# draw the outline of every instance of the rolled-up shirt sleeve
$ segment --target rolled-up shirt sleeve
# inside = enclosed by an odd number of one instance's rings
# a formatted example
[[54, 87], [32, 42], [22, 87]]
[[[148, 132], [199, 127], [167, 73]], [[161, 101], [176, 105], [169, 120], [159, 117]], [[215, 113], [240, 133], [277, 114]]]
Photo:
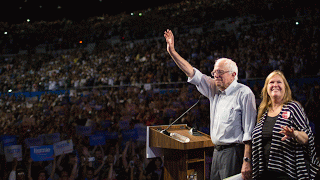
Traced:
[[202, 75], [203, 75], [198, 69], [194, 68], [195, 73], [193, 77], [192, 78], [188, 77], [188, 82], [195, 85], [199, 85], [201, 81]]
[[191, 78], [189, 77], [187, 82], [191, 83], [191, 84], [195, 85], [199, 92], [205, 96], [208, 97], [210, 96], [210, 89], [215, 90], [215, 87], [214, 82], [212, 78], [206, 75], [205, 75], [198, 70], [199, 69], [194, 68], [195, 73], [193, 77]]
[[243, 109], [242, 119], [243, 135], [243, 142], [248, 141], [250, 141], [252, 137], [251, 137], [253, 129], [256, 123], [256, 106], [255, 97], [251, 90], [250, 92], [245, 93], [242, 100], [243, 105], [242, 109]]

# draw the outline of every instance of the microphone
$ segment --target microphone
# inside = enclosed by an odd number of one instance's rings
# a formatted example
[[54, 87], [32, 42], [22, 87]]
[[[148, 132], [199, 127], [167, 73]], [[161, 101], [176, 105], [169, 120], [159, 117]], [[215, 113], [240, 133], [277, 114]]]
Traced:
[[165, 129], [159, 132], [164, 134], [170, 136], [170, 134], [167, 130], [180, 119], [195, 106], [199, 103], [200, 99], [204, 96], [202, 95], [200, 95], [200, 96], [196, 103], [195, 103], [187, 110], [175, 120]]

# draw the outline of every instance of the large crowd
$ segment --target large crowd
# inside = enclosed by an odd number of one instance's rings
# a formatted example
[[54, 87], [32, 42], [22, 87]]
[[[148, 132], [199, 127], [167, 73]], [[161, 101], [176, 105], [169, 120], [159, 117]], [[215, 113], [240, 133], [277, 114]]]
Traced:
[[[132, 140], [123, 139], [121, 133], [126, 130], [135, 129], [146, 129], [146, 126], [168, 124], [172, 122], [196, 102], [200, 95], [193, 86], [186, 83], [186, 77], [175, 65], [166, 51], [166, 44], [164, 38], [159, 38], [168, 27], [174, 29], [177, 51], [192, 64], [204, 73], [209, 75], [213, 68], [214, 60], [220, 57], [227, 57], [233, 59], [239, 67], [239, 80], [259, 78], [264, 79], [272, 70], [279, 69], [289, 78], [296, 78], [319, 75], [319, 20], [317, 8], [290, 2], [286, 5], [271, 1], [253, 5], [249, 5], [246, 1], [210, 1], [202, 0], [168, 5], [143, 11], [143, 16], [134, 16], [123, 14], [112, 16], [94, 17], [78, 22], [67, 20], [51, 22], [39, 22], [16, 24], [1, 23], [2, 27], [7, 30], [9, 34], [2, 34], [0, 45], [2, 52], [0, 67], [0, 114], [0, 135], [18, 135], [18, 144], [23, 145], [23, 157], [21, 161], [6, 162], [5, 156], [1, 154], [0, 179], [13, 178], [12, 170], [16, 170], [16, 179], [19, 173], [24, 173], [26, 178], [37, 178], [44, 174], [46, 178], [59, 179], [131, 179], [162, 179], [162, 158], [146, 159], [144, 138]], [[35, 138], [42, 134], [60, 133], [61, 140], [73, 139], [74, 152], [57, 156], [51, 161], [33, 162], [24, 142], [26, 138]], [[317, 138], [319, 111], [320, 89], [319, 82], [312, 84], [292, 85], [294, 98], [304, 106]], [[207, 99], [202, 98], [198, 104], [177, 123], [183, 123], [209, 133], [209, 109]], [[90, 146], [89, 136], [83, 137], [76, 133], [76, 126], [92, 126], [95, 132], [102, 131], [115, 132], [120, 136], [116, 139], [106, 140], [106, 145]], [[214, 27], [214, 21], [227, 18], [238, 25], [233, 31], [221, 30]], [[32, 98], [11, 94], [21, 92], [38, 92], [45, 91], [40, 97]], [[96, 43], [95, 48], [91, 53], [78, 45], [79, 38], [85, 43]], [[261, 88], [258, 84], [249, 84], [256, 96], [258, 106]], [[35, 53], [35, 47], [40, 44], [46, 44], [47, 53]], [[112, 44], [103, 41], [119, 35], [121, 43]], [[29, 53], [8, 56], [4, 54], [16, 54], [20, 49], [27, 49]], [[202, 28], [202, 33], [189, 32], [190, 27]], [[236, 21], [244, 17], [249, 17], [255, 21], [248, 22]], [[62, 94], [49, 93], [56, 90], [68, 90]], [[270, 16], [263, 16], [264, 12], [275, 12]], [[70, 49], [62, 53], [56, 53], [60, 49]], [[95, 161], [88, 161], [89, 157], [95, 157]], [[136, 42], [137, 38], [147, 40]], [[257, 11], [255, 7], [260, 7], [261, 11]]]

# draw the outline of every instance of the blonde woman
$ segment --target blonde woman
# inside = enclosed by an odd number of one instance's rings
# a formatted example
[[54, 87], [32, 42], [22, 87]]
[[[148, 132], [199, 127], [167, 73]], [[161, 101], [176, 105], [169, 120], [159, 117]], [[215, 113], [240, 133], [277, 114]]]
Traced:
[[319, 167], [319, 162], [316, 158], [314, 140], [314, 136], [309, 125], [309, 122], [304, 110], [300, 104], [292, 99], [292, 94], [288, 83], [282, 72], [277, 70], [270, 73], [266, 79], [262, 92], [262, 101], [259, 107], [257, 117], [258, 121], [252, 133], [252, 153], [253, 179], [282, 179], [314, 179]]

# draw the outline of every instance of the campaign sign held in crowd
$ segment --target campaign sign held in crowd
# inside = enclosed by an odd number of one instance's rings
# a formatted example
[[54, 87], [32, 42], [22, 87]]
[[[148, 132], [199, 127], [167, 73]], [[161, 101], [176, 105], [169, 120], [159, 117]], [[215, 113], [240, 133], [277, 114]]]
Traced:
[[90, 136], [92, 133], [92, 126], [82, 126], [78, 125], [77, 127], [76, 125], [76, 134], [82, 136]]
[[103, 133], [98, 133], [100, 134], [91, 135], [89, 139], [90, 141], [90, 146], [103, 145], [107, 144], [106, 143], [106, 135]]
[[14, 158], [17, 158], [17, 161], [21, 161], [22, 159], [22, 146], [20, 145], [10, 145], [12, 146], [8, 146], [4, 147], [5, 157], [7, 162], [12, 162]]
[[105, 136], [106, 140], [118, 139], [119, 135], [118, 137], [118, 132], [111, 132], [105, 131]]
[[13, 135], [4, 135], [0, 136], [0, 155], [4, 155], [4, 147], [10, 146], [13, 145], [17, 145], [17, 136]]
[[54, 154], [53, 145], [47, 145], [45, 146], [38, 146], [30, 147], [30, 155], [33, 161], [49, 161], [54, 159]]
[[131, 130], [126, 130], [122, 131], [122, 133], [123, 141], [136, 140], [137, 140], [139, 136], [138, 137], [138, 133], [137, 129], [129, 129]]
[[42, 135], [44, 139], [44, 143], [47, 145], [51, 145], [55, 143], [60, 141], [60, 133], [54, 133], [50, 134], [46, 134]]
[[0, 137], [0, 141], [2, 142], [3, 147], [14, 145], [17, 145], [17, 136], [13, 135], [4, 135]]
[[42, 146], [44, 144], [44, 140], [43, 137], [39, 137], [41, 136], [34, 138], [26, 138], [24, 141], [27, 148], [29, 148], [33, 146]]
[[54, 151], [55, 156], [58, 156], [62, 154], [65, 154], [73, 152], [73, 143], [71, 138], [70, 140], [66, 140], [58, 142], [54, 144], [53, 143]]

